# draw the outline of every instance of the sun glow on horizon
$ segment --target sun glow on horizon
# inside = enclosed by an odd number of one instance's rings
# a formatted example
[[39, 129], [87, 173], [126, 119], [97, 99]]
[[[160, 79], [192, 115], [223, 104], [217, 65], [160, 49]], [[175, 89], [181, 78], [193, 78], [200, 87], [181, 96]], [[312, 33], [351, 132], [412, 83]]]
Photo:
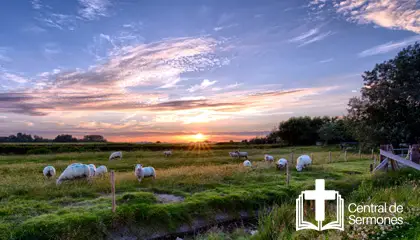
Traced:
[[193, 135], [193, 139], [197, 141], [202, 141], [206, 139], [206, 136], [200, 133], [196, 133], [198, 134]]

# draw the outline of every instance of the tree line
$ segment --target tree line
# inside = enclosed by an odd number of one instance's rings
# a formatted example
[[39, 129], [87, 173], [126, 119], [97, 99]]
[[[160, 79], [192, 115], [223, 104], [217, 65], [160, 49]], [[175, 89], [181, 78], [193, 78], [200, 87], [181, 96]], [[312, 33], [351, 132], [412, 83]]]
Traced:
[[29, 143], [34, 142], [34, 143], [41, 142], [107, 142], [107, 140], [101, 135], [85, 135], [83, 138], [79, 139], [76, 138], [71, 135], [67, 134], [62, 134], [58, 135], [53, 139], [49, 139], [36, 135], [32, 136], [31, 134], [21, 133], [20, 132], [15, 135], [11, 135], [7, 137], [0, 137], [0, 142], [10, 142], [14, 143], [25, 142]]
[[364, 84], [360, 91], [361, 97], [354, 97], [349, 100], [346, 116], [337, 117], [294, 117], [282, 122], [266, 136], [242, 141], [256, 144], [263, 143], [283, 143], [287, 145], [313, 145], [317, 140], [326, 143], [335, 143], [343, 141], [357, 141], [364, 146], [376, 146], [380, 144], [419, 143], [420, 139], [420, 43], [415, 43], [399, 52], [394, 58], [376, 65], [371, 71], [366, 71], [362, 76]]

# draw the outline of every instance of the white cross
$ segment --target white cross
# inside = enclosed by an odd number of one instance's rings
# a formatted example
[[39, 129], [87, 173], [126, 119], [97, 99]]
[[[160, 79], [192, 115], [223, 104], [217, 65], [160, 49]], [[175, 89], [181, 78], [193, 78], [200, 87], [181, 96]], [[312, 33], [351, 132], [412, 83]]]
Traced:
[[323, 179], [316, 179], [315, 190], [309, 190], [305, 191], [305, 199], [308, 200], [315, 200], [315, 220], [318, 221], [323, 221], [325, 218], [325, 200], [334, 200], [336, 199], [335, 195], [336, 191], [330, 190], [325, 190], [325, 180]]

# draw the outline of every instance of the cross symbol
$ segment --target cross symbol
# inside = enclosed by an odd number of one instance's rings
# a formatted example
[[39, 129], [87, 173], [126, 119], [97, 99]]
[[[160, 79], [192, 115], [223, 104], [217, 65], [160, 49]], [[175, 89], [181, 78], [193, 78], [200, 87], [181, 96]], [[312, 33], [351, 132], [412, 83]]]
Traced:
[[315, 190], [308, 190], [304, 191], [304, 195], [306, 200], [315, 200], [315, 220], [318, 221], [324, 221], [325, 217], [325, 200], [334, 200], [336, 199], [335, 195], [336, 191], [330, 190], [325, 190], [325, 180], [323, 179], [316, 179]]

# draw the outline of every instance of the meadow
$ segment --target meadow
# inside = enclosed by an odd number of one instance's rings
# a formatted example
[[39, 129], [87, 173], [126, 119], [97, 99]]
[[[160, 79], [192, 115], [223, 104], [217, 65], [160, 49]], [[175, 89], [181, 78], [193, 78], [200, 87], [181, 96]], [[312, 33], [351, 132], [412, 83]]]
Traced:
[[[418, 184], [419, 174], [415, 172], [404, 172], [393, 174], [380, 174], [373, 179], [369, 171], [369, 166], [372, 162], [370, 153], [360, 155], [356, 152], [344, 153], [335, 147], [298, 147], [292, 148], [241, 146], [241, 150], [248, 151], [253, 168], [242, 167], [242, 160], [229, 158], [228, 150], [235, 150], [238, 146], [222, 147], [205, 144], [190, 144], [174, 151], [174, 155], [166, 158], [161, 151], [139, 150], [123, 152], [123, 160], [107, 161], [111, 151], [102, 151], [15, 155], [0, 155], [0, 239], [146, 239], [190, 229], [195, 226], [216, 224], [222, 219], [238, 220], [245, 216], [255, 216], [258, 220], [255, 226], [259, 233], [251, 235], [239, 226], [234, 232], [216, 228], [206, 233], [200, 232], [183, 237], [191, 239], [280, 239], [305, 238], [294, 231], [294, 201], [301, 190], [314, 188], [315, 179], [322, 178], [326, 180], [326, 187], [340, 191], [344, 197], [350, 197], [361, 200], [370, 199], [376, 194], [384, 199], [387, 195], [380, 195], [380, 188], [399, 188], [394, 192], [401, 192], [392, 199], [406, 198], [405, 204], [409, 207], [418, 208], [420, 196], [418, 189], [412, 193], [413, 185]], [[71, 182], [56, 186], [54, 179], [46, 180], [42, 174], [42, 169], [47, 165], [53, 165], [57, 170], [57, 176], [70, 164], [76, 162], [107, 166], [109, 170], [115, 170], [116, 182], [117, 212], [111, 213], [111, 189], [109, 177], [95, 178], [92, 182], [80, 181]], [[290, 168], [291, 177], [290, 186], [285, 185], [286, 172], [276, 170], [274, 165], [263, 161], [264, 153], [273, 155], [277, 160], [281, 157], [289, 159], [292, 151], [295, 159], [302, 154], [313, 155], [313, 165], [308, 171], [296, 172], [295, 168]], [[153, 166], [157, 172], [157, 180], [144, 179], [140, 184], [134, 175], [134, 166], [138, 163], [147, 166]], [[339, 235], [329, 239], [352, 239], [348, 236]], [[307, 239], [321, 236], [311, 232]], [[331, 151], [331, 163], [329, 159], [329, 151]], [[372, 193], [370, 198], [365, 193]], [[257, 217], [256, 210], [261, 212]]]

